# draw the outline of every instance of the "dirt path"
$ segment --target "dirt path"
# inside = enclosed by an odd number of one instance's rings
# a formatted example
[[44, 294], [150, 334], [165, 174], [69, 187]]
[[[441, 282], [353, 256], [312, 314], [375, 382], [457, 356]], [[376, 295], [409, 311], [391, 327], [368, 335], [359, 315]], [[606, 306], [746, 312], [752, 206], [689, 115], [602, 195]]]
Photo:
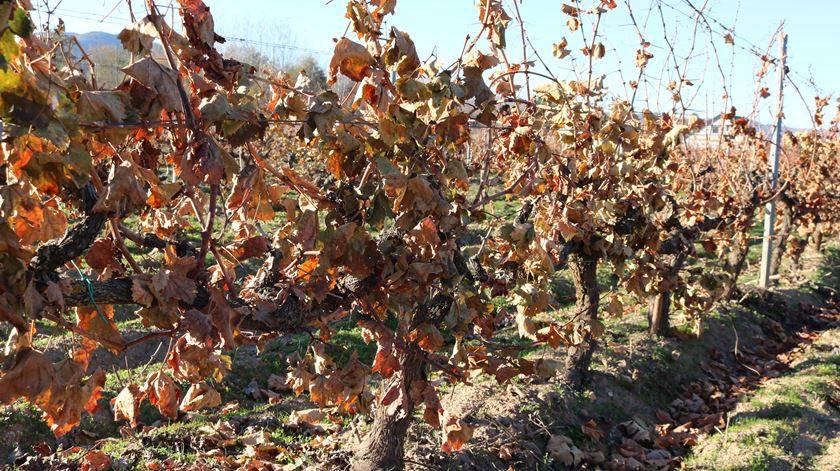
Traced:
[[701, 440], [685, 464], [687, 469], [725, 469], [812, 470], [840, 470], [840, 368], [840, 328], [834, 328], [824, 333], [804, 351], [794, 355], [789, 371], [777, 378], [770, 379], [754, 392], [743, 397], [729, 416], [727, 426], [721, 432]]
[[[493, 383], [459, 386], [454, 393], [444, 395], [444, 406], [469, 417], [477, 432], [462, 454], [449, 456], [436, 452], [437, 444], [423, 426], [414, 427], [412, 442], [420, 444], [410, 453], [416, 469], [611, 469], [622, 470], [671, 469], [684, 464], [694, 469], [832, 469], [840, 445], [835, 443], [838, 429], [836, 402], [838, 395], [837, 351], [823, 358], [821, 352], [840, 349], [835, 343], [840, 337], [840, 305], [797, 290], [774, 293], [750, 293], [741, 304], [722, 307], [718, 316], [711, 319], [702, 339], [661, 340], [648, 338], [645, 332], [634, 332], [608, 340], [596, 355], [596, 373], [589, 391], [580, 396], [566, 391], [555, 381], [514, 382], [501, 387]], [[794, 412], [802, 412], [800, 438], [787, 453], [797, 458], [774, 460], [789, 442], [777, 450], [751, 448], [756, 455], [740, 454], [748, 464], [766, 463], [768, 467], [737, 464], [728, 468], [727, 453], [738, 454], [738, 449], [714, 453], [714, 444], [726, 437], [727, 446], [746, 446], [749, 440], [739, 443], [738, 424], [754, 415], [742, 404], [752, 404], [779, 381], [786, 392], [803, 386]], [[771, 404], [765, 406], [784, 423], [788, 409]], [[543, 359], [560, 360], [560, 353], [545, 352]], [[790, 433], [779, 440], [792, 440], [794, 428], [786, 428]], [[708, 456], [720, 456], [720, 462], [708, 461]], [[792, 466], [772, 467], [784, 461]]]

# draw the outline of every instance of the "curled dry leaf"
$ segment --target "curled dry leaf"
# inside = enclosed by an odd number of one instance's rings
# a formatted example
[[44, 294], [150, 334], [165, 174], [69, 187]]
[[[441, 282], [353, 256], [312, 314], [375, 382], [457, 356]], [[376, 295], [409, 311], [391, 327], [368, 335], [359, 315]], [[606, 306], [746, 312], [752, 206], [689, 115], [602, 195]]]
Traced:
[[205, 344], [196, 343], [191, 337], [184, 335], [176, 341], [175, 346], [167, 360], [170, 370], [176, 379], [188, 381], [195, 383], [201, 381], [205, 378], [211, 377], [220, 382], [231, 366], [231, 361], [229, 356], [221, 354]]
[[184, 397], [180, 405], [180, 410], [186, 412], [195, 411], [203, 409], [217, 407], [222, 403], [220, 394], [214, 389], [205, 383], [200, 383], [191, 385]]
[[732, 33], [728, 33], [724, 36], [724, 40], [725, 44], [734, 45], [734, 38]]
[[635, 59], [635, 63], [636, 67], [640, 69], [644, 69], [647, 65], [650, 59], [654, 57], [654, 55], [646, 49], [640, 49], [636, 51]]
[[93, 211], [101, 213], [121, 213], [129, 208], [142, 205], [146, 200], [146, 193], [131, 168], [131, 164], [124, 163], [112, 167], [109, 177], [109, 184], [94, 206]]
[[154, 406], [166, 417], [173, 420], [177, 418], [181, 391], [170, 377], [162, 372], [156, 372], [149, 375], [145, 382], [143, 389], [150, 403]]
[[604, 57], [606, 52], [605, 44], [599, 42], [587, 50], [586, 53], [591, 54], [594, 59], [600, 59]]
[[122, 69], [125, 74], [139, 82], [144, 86], [157, 94], [164, 108], [171, 111], [178, 111], [183, 110], [177, 86], [178, 75], [171, 69], [166, 67], [150, 57], [146, 57], [137, 61]]
[[227, 414], [237, 411], [241, 408], [241, 404], [237, 401], [233, 401], [225, 404], [222, 409], [220, 413]]
[[112, 239], [107, 237], [98, 239], [92, 244], [85, 258], [85, 260], [90, 267], [100, 273], [109, 268], [118, 273], [123, 272], [123, 267], [118, 261], [116, 253], [116, 247]]
[[8, 404], [21, 397], [25, 398], [42, 410], [49, 426], [56, 436], [61, 436], [73, 429], [80, 422], [82, 413], [96, 411], [98, 399], [101, 395], [100, 391], [106, 381], [104, 371], [98, 370], [88, 378], [84, 379], [85, 366], [69, 359], [53, 364], [43, 353], [27, 348], [18, 352], [15, 366], [0, 377], [0, 403]]
[[422, 349], [429, 352], [435, 352], [444, 346], [444, 338], [438, 329], [429, 323], [423, 323], [410, 333], [410, 340], [417, 343], [418, 346]]
[[289, 417], [289, 422], [291, 426], [299, 427], [303, 425], [307, 425], [312, 426], [317, 424], [322, 421], [325, 416], [325, 414], [323, 410], [317, 408], [313, 409], [296, 410], [292, 412]]
[[377, 350], [371, 371], [375, 373], [380, 373], [383, 377], [387, 378], [393, 375], [399, 368], [399, 359], [394, 348], [394, 333], [381, 324], [373, 321], [360, 321], [359, 324], [362, 328], [362, 337], [364, 342], [368, 343], [373, 340], [377, 342]]
[[278, 375], [273, 374], [269, 376], [267, 381], [267, 385], [271, 390], [283, 392], [291, 390], [290, 386], [286, 383], [286, 379]]
[[552, 435], [549, 440], [546, 446], [546, 452], [550, 455], [552, 459], [567, 466], [576, 466], [580, 464], [584, 456], [582, 451], [574, 445], [572, 441], [568, 437], [561, 435]]
[[581, 426], [581, 429], [584, 435], [585, 435], [594, 441], [599, 441], [603, 437], [603, 433], [598, 429], [597, 425], [594, 420], [589, 420]]
[[212, 344], [213, 327], [208, 316], [200, 311], [195, 309], [191, 309], [182, 314], [179, 324], [179, 329], [188, 333], [194, 341], [200, 344]]
[[553, 55], [559, 59], [562, 59], [568, 56], [572, 52], [567, 48], [568, 44], [566, 37], [562, 37], [560, 42], [553, 44]]
[[132, 428], [136, 428], [138, 424], [137, 421], [139, 413], [139, 406], [144, 397], [143, 392], [140, 387], [134, 384], [129, 384], [110, 402], [113, 409], [115, 421], [124, 420], [128, 420]]
[[[102, 306], [86, 307], [76, 307], [77, 327], [86, 332], [94, 335], [98, 338], [108, 342], [107, 348], [117, 354], [120, 348], [125, 345], [125, 341], [114, 320], [114, 311], [113, 306], [107, 305]], [[96, 341], [86, 338], [82, 338], [82, 348], [90, 352], [96, 349], [99, 345]]]
[[157, 31], [152, 21], [147, 16], [122, 30], [117, 36], [126, 51], [141, 55], [151, 53], [157, 33]]
[[459, 418], [444, 410], [443, 417], [443, 421], [442, 425], [443, 437], [442, 450], [448, 453], [460, 450], [463, 445], [472, 438], [474, 428], [466, 424]]
[[227, 350], [234, 347], [236, 344], [234, 337], [235, 328], [233, 324], [235, 318], [237, 314], [230, 305], [227, 300], [223, 291], [214, 287], [209, 287], [210, 297], [210, 302], [207, 308], [208, 315], [213, 326], [218, 332], [222, 341], [221, 348]]
[[27, 348], [18, 352], [15, 366], [0, 377], [0, 403], [8, 404], [18, 397], [35, 398], [49, 387], [54, 372], [53, 365], [43, 353]]
[[563, 369], [563, 364], [561, 361], [548, 358], [540, 358], [535, 361], [534, 366], [536, 374], [543, 379], [548, 380], [554, 377], [557, 373], [559, 371]]
[[518, 312], [516, 315], [516, 323], [519, 336], [523, 338], [528, 338], [533, 340], [537, 340], [537, 335], [538, 328], [536, 323], [533, 318], [527, 315], [523, 312]]
[[97, 450], [93, 450], [86, 453], [82, 459], [81, 464], [81, 471], [105, 471], [111, 468], [111, 460], [104, 452]]
[[392, 27], [389, 40], [385, 47], [384, 59], [387, 66], [394, 67], [399, 75], [403, 75], [410, 74], [421, 65], [413, 42], [408, 34]]
[[189, 40], [199, 50], [212, 47], [216, 39], [216, 35], [214, 29], [214, 20], [210, 12], [210, 10], [202, 0], [178, 0], [182, 7], [181, 11]]
[[503, 444], [499, 449], [497, 455], [501, 460], [506, 461], [510, 461], [513, 457], [515, 449], [512, 446], [507, 444]]
[[121, 91], [81, 91], [77, 102], [79, 116], [92, 121], [99, 121], [120, 123], [126, 120], [130, 106], [130, 99], [128, 95]]

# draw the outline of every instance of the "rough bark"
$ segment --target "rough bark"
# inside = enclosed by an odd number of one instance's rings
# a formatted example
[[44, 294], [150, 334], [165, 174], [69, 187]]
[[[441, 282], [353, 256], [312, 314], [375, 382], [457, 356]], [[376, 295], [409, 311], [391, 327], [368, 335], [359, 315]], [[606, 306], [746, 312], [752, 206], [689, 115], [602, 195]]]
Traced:
[[813, 233], [811, 235], [809, 242], [815, 253], [822, 253], [823, 237], [823, 228], [822, 223], [817, 223]]
[[[650, 297], [649, 301], [650, 329], [650, 334], [654, 336], [667, 336], [669, 333], [669, 319], [671, 303], [671, 291], [658, 293]], [[686, 262], [688, 254], [685, 252], [680, 252], [674, 258], [671, 266], [664, 275], [667, 277], [678, 277], [680, 271]]]
[[[64, 302], [67, 307], [89, 307], [93, 306], [93, 301], [101, 305], [120, 305], [137, 304], [132, 298], [132, 283], [131, 279], [123, 278], [116, 278], [111, 280], [99, 281], [92, 281], [89, 287], [84, 281], [78, 280], [71, 281], [71, 286], [70, 293], [64, 295]], [[93, 296], [93, 300], [91, 300], [91, 292]]]
[[[354, 292], [359, 292], [370, 285], [361, 280], [351, 291], [347, 285], [339, 285], [324, 303], [306, 309], [293, 293], [288, 294], [279, 292], [273, 297], [268, 294], [260, 297], [262, 301], [272, 302], [276, 307], [269, 311], [254, 307], [254, 303], [242, 298], [231, 298], [227, 300], [233, 308], [250, 308], [246, 314], [236, 322], [239, 329], [286, 334], [300, 332], [321, 316], [331, 313], [343, 299], [352, 297]], [[86, 306], [93, 306], [93, 301], [100, 305], [137, 305], [132, 296], [132, 280], [128, 278], [117, 278], [104, 281], [92, 281], [90, 287], [81, 280], [72, 280], [70, 292], [64, 296], [64, 304], [69, 307]], [[208, 304], [210, 297], [208, 291], [199, 284], [195, 300], [190, 304], [181, 307], [202, 309]]]
[[771, 255], [770, 271], [772, 276], [778, 274], [781, 265], [782, 259], [787, 247], [787, 243], [793, 226], [793, 216], [792, 201], [783, 194], [779, 200], [777, 205], [780, 218], [780, 227], [776, 237]]
[[791, 251], [790, 257], [791, 259], [791, 269], [794, 271], [798, 271], [802, 269], [802, 256], [804, 252], [807, 247], [807, 239], [801, 239], [797, 237], [794, 237], [795, 245]]
[[731, 300], [735, 295], [738, 279], [746, 264], [749, 247], [749, 242], [745, 239], [739, 241], [737, 237], [727, 261], [727, 271], [730, 277], [725, 284], [722, 297], [723, 300]]
[[600, 295], [597, 279], [597, 256], [574, 252], [569, 255], [568, 262], [569, 269], [574, 283], [576, 294], [576, 311], [579, 315], [579, 324], [586, 332], [581, 344], [569, 348], [566, 357], [566, 367], [565, 380], [566, 384], [579, 391], [587, 381], [589, 373], [589, 368], [596, 344], [596, 338], [591, 334], [597, 321], [598, 307]]
[[396, 385], [403, 388], [402, 394], [405, 399], [393, 414], [389, 414], [388, 407], [380, 405], [373, 411], [373, 422], [370, 430], [355, 452], [351, 464], [351, 470], [359, 471], [403, 470], [405, 466], [404, 458], [405, 452], [405, 445], [408, 429], [411, 423], [416, 405], [408, 391], [412, 382], [425, 379], [423, 353], [416, 349], [411, 349], [400, 361], [401, 370], [399, 374], [382, 382], [380, 389], [380, 397], [384, 397], [385, 393]]
[[133, 232], [123, 225], [120, 225], [120, 231], [126, 239], [130, 240], [139, 246], [164, 250], [167, 246], [171, 245], [175, 247], [176, 253], [179, 257], [190, 256], [197, 257], [198, 252], [186, 239], [182, 239], [174, 241], [164, 239], [152, 233], [138, 234]]
[[649, 298], [650, 324], [650, 334], [653, 336], [667, 336], [669, 329], [669, 313], [671, 298], [670, 292], [664, 292], [655, 294]]
[[[305, 329], [314, 321], [333, 312], [348, 300], [363, 292], [374, 288], [378, 278], [374, 276], [362, 279], [346, 275], [322, 302], [311, 307], [304, 307], [295, 294], [277, 289], [275, 285], [278, 281], [279, 259], [272, 254], [267, 261], [268, 269], [261, 273], [256, 281], [260, 300], [277, 306], [272, 310], [259, 309], [254, 301], [233, 296], [227, 300], [233, 308], [250, 308], [250, 311], [237, 321], [237, 326], [241, 329], [285, 334], [298, 332]], [[89, 285], [81, 280], [70, 280], [70, 293], [64, 295], [64, 304], [68, 307], [91, 306], [95, 303], [101, 305], [137, 305], [132, 296], [132, 278], [115, 278], [106, 281], [93, 280]], [[437, 295], [429, 304], [426, 314], [429, 322], [439, 322], [448, 312], [453, 300], [450, 296]], [[201, 309], [207, 306], [211, 296], [202, 284], [198, 282], [196, 296], [192, 303], [181, 307]], [[488, 277], [476, 260], [470, 259], [465, 262], [464, 275], [472, 279], [483, 279]]]
[[92, 244], [103, 228], [107, 219], [107, 215], [103, 213], [88, 213], [96, 200], [96, 192], [89, 183], [82, 191], [82, 199], [84, 208], [88, 215], [83, 221], [70, 229], [63, 238], [47, 243], [40, 247], [31, 261], [30, 270], [35, 280], [42, 281], [49, 277], [57, 278], [55, 271], [69, 261], [81, 256]]

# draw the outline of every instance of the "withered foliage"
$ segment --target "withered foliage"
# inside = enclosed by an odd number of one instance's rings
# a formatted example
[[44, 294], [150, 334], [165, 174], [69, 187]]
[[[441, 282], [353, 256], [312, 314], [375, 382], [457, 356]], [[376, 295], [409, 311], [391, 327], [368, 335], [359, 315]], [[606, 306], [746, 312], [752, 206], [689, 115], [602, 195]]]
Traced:
[[[422, 405], [424, 420], [442, 431], [444, 451], [458, 450], [471, 437], [471, 427], [441, 407], [436, 378], [457, 382], [485, 372], [503, 383], [518, 375], [553, 376], [558, 365], [524, 358], [521, 347], [497, 343], [493, 333], [509, 319], [534, 343], [583, 352], [604, 330], [597, 297], [579, 297], [579, 311], [569, 323], [546, 322], [538, 315], [552, 308], [550, 277], [569, 263], [607, 264], [629, 292], [643, 299], [667, 291], [681, 308], [698, 316], [728, 292], [744, 261], [705, 264], [696, 254], [695, 242], [720, 256], [744, 252], [755, 213], [773, 194], [764, 175], [768, 149], [760, 134], [733, 111], [725, 117], [733, 143], [702, 154], [684, 145], [684, 136], [705, 126], [701, 120], [679, 123], [669, 116], [635, 111], [630, 103], [608, 100], [601, 76], [549, 82], [523, 98], [519, 82], [530, 74], [530, 63], [510, 63], [504, 53], [509, 16], [500, 0], [478, 1], [481, 32], [452, 67], [422, 61], [408, 32], [382, 26], [397, 1], [348, 0], [351, 35], [338, 40], [329, 67], [330, 83], [342, 74], [356, 84], [350, 97], [311, 91], [308, 76], [269, 75], [219, 54], [212, 13], [202, 0], [179, 0], [183, 34], [174, 30], [150, 3], [152, 14], [126, 27], [118, 37], [134, 59], [123, 68], [127, 79], [114, 89], [102, 89], [74, 63], [58, 70], [50, 59], [62, 44], [34, 33], [27, 0], [0, 2], [0, 113], [2, 124], [0, 207], [0, 320], [13, 326], [11, 366], [0, 374], [0, 404], [24, 398], [41, 408], [57, 436], [71, 430], [97, 403], [105, 372], [86, 373], [93, 349], [102, 347], [117, 353], [150, 338], [169, 337], [173, 340], [162, 367], [114, 398], [115, 417], [137, 425], [139, 404], [147, 400], [168, 418], [222, 403], [211, 384], [231, 370], [231, 350], [294, 332], [315, 332], [304, 355], [290, 359], [287, 386], [342, 415], [368, 412], [373, 404], [402, 415]], [[793, 206], [798, 229], [835, 234], [838, 211], [837, 121], [829, 130], [788, 136], [783, 190]], [[336, 321], [353, 319], [377, 352], [371, 365], [354, 356], [340, 364], [326, 353]], [[84, 339], [71, 357], [55, 364], [32, 346], [35, 320], [48, 319]], [[151, 334], [128, 341], [114, 323], [113, 305], [132, 305]], [[563, 6], [572, 34], [585, 16], [609, 14], [617, 3], [606, 1], [589, 10]], [[484, 155], [466, 158], [475, 124], [492, 129], [495, 137]], [[515, 202], [521, 210], [507, 221], [487, 212], [488, 205], [503, 199]], [[466, 253], [461, 241], [478, 226], [485, 235], [478, 250]], [[515, 314], [495, 308], [490, 299], [509, 294], [517, 306]], [[595, 40], [582, 51], [590, 62], [604, 57], [606, 46]], [[613, 293], [606, 302], [605, 311], [620, 316], [625, 302]], [[372, 375], [395, 380], [375, 395], [370, 386]], [[652, 56], [645, 45], [636, 53], [636, 66], [643, 70]], [[554, 48], [559, 60], [573, 53], [564, 37]], [[409, 360], [422, 362], [424, 375], [406, 375]], [[155, 40], [163, 44], [165, 62], [151, 57]], [[305, 160], [300, 166], [285, 164], [290, 151]], [[478, 37], [487, 38], [487, 54], [479, 49]], [[687, 257], [696, 260], [691, 269], [680, 270]], [[72, 265], [88, 266], [81, 280]], [[260, 269], [244, 276], [246, 262]], [[142, 262], [127, 247], [145, 252]], [[191, 383], [184, 392], [175, 381]]]

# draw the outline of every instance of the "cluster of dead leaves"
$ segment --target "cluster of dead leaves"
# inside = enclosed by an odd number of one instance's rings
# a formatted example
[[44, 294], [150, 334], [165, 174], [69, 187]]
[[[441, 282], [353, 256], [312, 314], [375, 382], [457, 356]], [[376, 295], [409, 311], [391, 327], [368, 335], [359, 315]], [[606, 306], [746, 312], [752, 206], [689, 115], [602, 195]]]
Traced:
[[[222, 349], [236, 348], [243, 341], [234, 321], [249, 317], [273, 328], [290, 299], [300, 301], [293, 306], [313, 315], [294, 329], [320, 327], [320, 337], [303, 358], [293, 358], [285, 382], [297, 394], [307, 393], [318, 407], [334, 407], [337, 414], [369, 412], [374, 403], [394, 414], [411, 404], [423, 405], [425, 421], [442, 431], [444, 451], [458, 450], [472, 435], [472, 427], [442, 409], [434, 383], [397, 381], [377, 399], [367, 389], [371, 375], [402, 379], [408, 352], [420, 352], [418, 359], [442, 370], [448, 379], [460, 380], [482, 371], [504, 382], [519, 374], [552, 378], [560, 365], [554, 361], [521, 359], [516, 347], [493, 353], [483, 346], [463, 345], [467, 335], [489, 340], [508, 315], [493, 310], [489, 297], [514, 292], [518, 333], [539, 343], [577, 346], [605, 329], [601, 322], [537, 325], [536, 314], [549, 310], [551, 301], [545, 285], [563, 258], [562, 244], [575, 243], [610, 260], [618, 275], [632, 267], [640, 247], [657, 247], [661, 224], [653, 220], [653, 209], [664, 205], [667, 177], [672, 169], [665, 159], [690, 127], [675, 126], [668, 118], [637, 117], [629, 103], [600, 106], [606, 93], [602, 77], [552, 83], [537, 93], [545, 102], [538, 113], [527, 107], [496, 106], [502, 97], [517, 97], [513, 76], [530, 70], [531, 63], [509, 64], [503, 52], [510, 18], [501, 0], [479, 0], [479, 22], [490, 41], [490, 55], [471, 47], [457, 63], [457, 71], [442, 69], [435, 61], [423, 63], [409, 34], [392, 27], [382, 42], [384, 16], [394, 12], [395, 0], [349, 0], [346, 14], [357, 40], [339, 38], [329, 65], [330, 84], [341, 74], [355, 83], [356, 96], [343, 99], [333, 91], [314, 92], [304, 73], [293, 85], [284, 77], [259, 80], [269, 83], [273, 94], [269, 101], [258, 90], [253, 72], [215, 50], [218, 37], [210, 9], [202, 0], [179, 0], [183, 35], [169, 27], [161, 16], [147, 16], [124, 29], [118, 37], [134, 61], [123, 69], [128, 79], [114, 90], [96, 90], [81, 74], [57, 74], [40, 58], [48, 52], [38, 36], [24, 38], [29, 51], [4, 43], [6, 63], [21, 62], [5, 83], [11, 91], [0, 100], [4, 121], [10, 124], [9, 151], [1, 156], [18, 180], [2, 188], [0, 215], [10, 224], [0, 226], [4, 299], [35, 320], [45, 303], [61, 304], [54, 285], [41, 297], [34, 281], [19, 282], [38, 244], [60, 237], [66, 230], [69, 203], [75, 203], [74, 190], [90, 181], [99, 192], [91, 213], [108, 217], [115, 235], [96, 240], [84, 258], [101, 280], [125, 275], [130, 260], [117, 233], [130, 216], [139, 216], [138, 226], [162, 238], [181, 232], [202, 232], [200, 257], [177, 252], [176, 244], [165, 241], [164, 259], [148, 272], [135, 268], [131, 278], [133, 300], [145, 325], [179, 334], [166, 360], [166, 370], [150, 375], [143, 385], [127, 385], [112, 402], [116, 419], [138, 425], [139, 404], [148, 399], [166, 418], [222, 404], [207, 378], [220, 381], [232, 364]], [[44, 410], [58, 435], [77, 423], [83, 407], [92, 407], [103, 380], [100, 371], [84, 382], [82, 373], [97, 343], [119, 351], [125, 342], [113, 319], [113, 308], [78, 309], [76, 329], [88, 334], [73, 359], [55, 365], [28, 347], [19, 348], [14, 366], [0, 378], [1, 402], [26, 397]], [[458, 267], [458, 237], [483, 215], [482, 204], [467, 204], [468, 165], [454, 152], [471, 138], [470, 121], [499, 125], [498, 139], [487, 149], [491, 167], [510, 187], [501, 193], [517, 201], [542, 201], [534, 216], [503, 226], [494, 240], [482, 244], [491, 254], [482, 257], [491, 272], [512, 275], [505, 282], [487, 275], [479, 284]], [[287, 165], [277, 170], [250, 143], [266, 136], [269, 116], [277, 121], [301, 121], [299, 136], [322, 173], [333, 179], [316, 185]], [[326, 353], [332, 332], [329, 323], [357, 310], [368, 316], [360, 324], [365, 342], [377, 342], [373, 365], [361, 364], [356, 354], [340, 366]], [[675, 407], [681, 421], [674, 430], [704, 430], [718, 421], [715, 402], [723, 386], [700, 389]], [[647, 447], [651, 439], [627, 424], [622, 459], [659, 465]], [[254, 470], [283, 453], [258, 433], [245, 444], [250, 461], [234, 463]], [[565, 4], [560, 8], [572, 33], [582, 28], [581, 15], [599, 15], [618, 6], [607, 0], [588, 10]], [[589, 458], [564, 437], [551, 437], [551, 456], [573, 466]], [[256, 276], [239, 283], [235, 269], [247, 260], [271, 254]], [[441, 298], [452, 298], [447, 312], [417, 322], [412, 318]], [[324, 414], [311, 409], [294, 414], [294, 423], [314, 425]], [[583, 55], [600, 60], [606, 54], [606, 45], [594, 40], [583, 48]], [[285, 211], [286, 223], [271, 235], [258, 225]], [[168, 67], [150, 57], [156, 40], [166, 47]], [[636, 66], [643, 70], [652, 56], [646, 43], [636, 53]], [[450, 332], [457, 342], [449, 359], [439, 355]], [[218, 443], [224, 449], [234, 438], [218, 423]], [[648, 293], [653, 277], [626, 277]], [[741, 133], [754, 133], [747, 121], [728, 115]], [[372, 226], [379, 232], [392, 219], [394, 232], [374, 240]], [[89, 469], [105, 466], [97, 453], [85, 457]], [[386, 328], [382, 321], [395, 314], [404, 330]], [[194, 306], [200, 287], [211, 297], [207, 306]], [[555, 56], [571, 54], [565, 37], [555, 46]], [[582, 431], [596, 442], [601, 436], [593, 423]], [[617, 297], [611, 297], [608, 311], [616, 313], [624, 308]], [[137, 122], [181, 122], [176, 126], [137, 126]], [[241, 172], [232, 156], [234, 149], [247, 161]], [[213, 218], [225, 214], [220, 234], [214, 233]], [[182, 397], [175, 379], [192, 384]], [[177, 182], [166, 182], [159, 176], [172, 169]], [[686, 79], [669, 87], [675, 92], [691, 84]], [[355, 291], [345, 287], [361, 280], [370, 282]], [[215, 257], [213, 268], [205, 270], [204, 257]], [[11, 61], [23, 52], [35, 60]], [[221, 194], [226, 212], [215, 206]], [[559, 151], [544, 144], [556, 139]]]
[[102, 387], [105, 383], [105, 372], [98, 370], [87, 378], [85, 374], [86, 366], [71, 359], [66, 359], [56, 363], [51, 362], [44, 353], [26, 347], [18, 351], [15, 357], [14, 366], [0, 377], [0, 404], [8, 405], [23, 397], [43, 411], [45, 419], [56, 436], [62, 436], [78, 425], [84, 412], [92, 412], [97, 409]]
[[135, 275], [132, 281], [132, 298], [142, 307], [138, 314], [146, 326], [154, 326], [164, 329], [174, 329], [180, 315], [179, 303], [191, 304], [195, 298], [197, 290], [195, 281], [189, 277], [190, 272], [196, 268], [196, 260], [192, 257], [179, 257], [176, 253], [176, 248], [168, 244], [165, 250], [165, 266], [156, 275], [141, 274]]
[[132, 427], [138, 427], [139, 408], [142, 401], [146, 399], [159, 410], [162, 415], [171, 420], [177, 419], [179, 409], [185, 412], [198, 409], [202, 407], [213, 407], [221, 404], [220, 395], [205, 385], [193, 385], [178, 407], [182, 393], [171, 377], [161, 372], [156, 372], [149, 375], [142, 386], [131, 384], [125, 386], [122, 390], [111, 402], [115, 420], [128, 420]]
[[372, 399], [371, 395], [367, 388], [367, 381], [370, 369], [359, 361], [355, 351], [345, 366], [340, 368], [336, 366], [333, 360], [325, 351], [325, 347], [321, 342], [312, 346], [309, 352], [302, 358], [290, 358], [286, 383], [297, 396], [308, 391], [311, 400], [322, 407], [331, 406], [337, 406], [341, 413], [355, 413], [369, 411]]

